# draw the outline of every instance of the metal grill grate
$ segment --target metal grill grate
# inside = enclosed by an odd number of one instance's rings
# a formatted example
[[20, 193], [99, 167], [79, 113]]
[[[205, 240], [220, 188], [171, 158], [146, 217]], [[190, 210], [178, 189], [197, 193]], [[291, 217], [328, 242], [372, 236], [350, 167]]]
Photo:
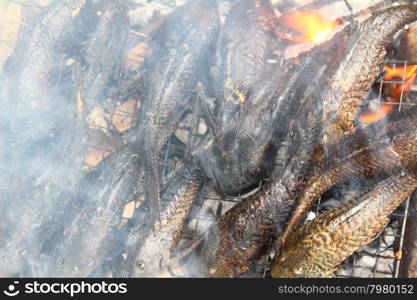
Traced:
[[[398, 277], [401, 253], [408, 211], [409, 199], [406, 200], [396, 212], [392, 214], [392, 220], [373, 242], [359, 250], [346, 260], [336, 273], [336, 277]], [[189, 244], [191, 240], [197, 239], [215, 220], [240, 201], [240, 197], [220, 197], [207, 185], [194, 207], [193, 212], [186, 222], [186, 227], [183, 234], [183, 242]], [[177, 135], [181, 132], [188, 154], [194, 145], [201, 139], [204, 134], [201, 129], [205, 127], [204, 121], [200, 116], [199, 102], [196, 100], [196, 104], [186, 120], [179, 128]], [[402, 87], [399, 102], [386, 101], [383, 97], [382, 92], [384, 84], [396, 84], [403, 85], [407, 84], [405, 76], [407, 66], [417, 63], [402, 61], [390, 61], [391, 66], [403, 66], [404, 71], [402, 80], [379, 81], [379, 89], [377, 103], [378, 111], [382, 104], [390, 104], [395, 105], [397, 109], [401, 110], [403, 106], [416, 104], [406, 98]], [[267, 277], [270, 262], [273, 255], [271, 247], [273, 241], [270, 241], [269, 249], [265, 255], [254, 265], [249, 273], [243, 276], [247, 277]], [[124, 118], [125, 122], [130, 123], [127, 127], [132, 126], [136, 121], [137, 104], [127, 110], [118, 106], [106, 116], [111, 120], [116, 116]], [[47, 1], [28, 1], [9, 0], [8, 3], [20, 5], [28, 12], [36, 12], [49, 2]], [[173, 164], [168, 160], [171, 141], [170, 139], [164, 162], [163, 174], [168, 174]], [[111, 149], [92, 143], [89, 147], [103, 152], [103, 157], [111, 153]], [[140, 41], [140, 37], [145, 39], [146, 35], [132, 29], [130, 33], [130, 40]], [[133, 64], [137, 64], [139, 55], [132, 51], [127, 57]], [[27, 21], [24, 14], [20, 22], [12, 21], [17, 26], [27, 26]], [[0, 44], [6, 44], [12, 47], [16, 41], [0, 39]], [[322, 210], [320, 200], [312, 211], [317, 214]], [[6, 57], [0, 57], [0, 68], [5, 61]]]

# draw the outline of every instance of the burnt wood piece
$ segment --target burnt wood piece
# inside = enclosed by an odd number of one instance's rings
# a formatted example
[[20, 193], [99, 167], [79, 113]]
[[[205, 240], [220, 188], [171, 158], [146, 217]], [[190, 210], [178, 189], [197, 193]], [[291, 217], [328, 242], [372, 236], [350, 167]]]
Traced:
[[214, 52], [212, 48], [217, 39], [220, 21], [218, 16], [217, 1], [211, 0], [194, 1], [179, 8], [165, 18], [163, 22], [153, 34], [149, 42], [146, 57], [141, 67], [144, 73], [141, 78], [141, 86], [142, 90], [141, 105], [139, 116], [139, 130], [134, 132], [144, 145], [146, 176], [147, 183], [145, 187], [146, 199], [150, 201], [150, 211], [154, 219], [160, 219], [160, 207], [159, 164], [158, 153], [175, 130], [193, 99], [197, 80], [201, 71]]
[[369, 126], [354, 133], [333, 147], [332, 151], [317, 164], [303, 183], [303, 187], [297, 195], [297, 201], [284, 233], [280, 237], [276, 243], [278, 249], [303, 218], [313, 203], [326, 191], [337, 184], [358, 176], [371, 176], [382, 173], [391, 174], [405, 167], [413, 166], [417, 151], [415, 140], [417, 125], [417, 108], [413, 107], [401, 112], [396, 112], [391, 115], [387, 119]]
[[404, 243], [401, 257], [399, 273], [399, 277], [412, 278], [417, 278], [417, 194], [415, 191], [410, 200], [405, 233], [404, 238]]
[[400, 175], [396, 175], [381, 182], [357, 200], [351, 201], [322, 214], [315, 219], [303, 225], [289, 236], [284, 248], [280, 255], [274, 258], [271, 267], [271, 273], [273, 277], [300, 277], [304, 278], [331, 277], [337, 266], [341, 263], [357, 249], [371, 242], [381, 230], [389, 222], [389, 216], [410, 194], [417, 186], [417, 179], [415, 170], [411, 170]]
[[353, 132], [356, 128], [355, 121], [360, 105], [373, 84], [382, 70], [384, 59], [386, 55], [386, 47], [391, 43], [394, 36], [401, 28], [417, 19], [417, 5], [409, 5], [388, 8], [376, 13], [353, 30], [350, 35], [343, 54], [342, 55], [343, 59], [337, 62], [333, 67], [332, 74], [322, 96], [324, 110], [323, 115], [323, 144], [326, 150], [347, 135]]

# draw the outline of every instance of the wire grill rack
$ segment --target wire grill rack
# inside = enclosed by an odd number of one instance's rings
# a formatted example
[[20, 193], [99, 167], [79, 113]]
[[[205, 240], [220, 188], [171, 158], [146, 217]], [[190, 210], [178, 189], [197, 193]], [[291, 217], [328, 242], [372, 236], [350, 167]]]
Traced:
[[[403, 243], [409, 204], [409, 198], [391, 216], [391, 221], [381, 232], [373, 242], [357, 251], [343, 263], [335, 274], [336, 277], [352, 278], [357, 277], [398, 277], [399, 268], [401, 261], [401, 251]], [[196, 202], [186, 224], [182, 239], [183, 243], [188, 244], [199, 237], [213, 222], [236, 204], [245, 195], [234, 197], [224, 196], [220, 197], [209, 185], [205, 185], [204, 191]], [[398, 80], [379, 80], [378, 97], [376, 103], [377, 111], [383, 104], [392, 104], [400, 111], [404, 106], [417, 104], [408, 100], [404, 92], [404, 87], [413, 83], [407, 82], [406, 77], [407, 66], [417, 64], [405, 61], [389, 61], [390, 66], [404, 68], [403, 77]], [[207, 129], [204, 121], [200, 116], [199, 102], [197, 100], [195, 106], [179, 127], [175, 135], [177, 139], [181, 140], [186, 147], [186, 151], [189, 155], [191, 150], [204, 135]], [[120, 117], [128, 129], [137, 121], [137, 106], [135, 102], [130, 107], [118, 106], [104, 116], [110, 120]], [[12, 20], [16, 25], [27, 26], [26, 17], [42, 8], [52, 0], [39, 0], [35, 1], [23, 0], [8, 0], [5, 2], [22, 6], [27, 13], [22, 15], [21, 21]], [[268, 252], [262, 257], [258, 261], [244, 277], [267, 277], [271, 260], [273, 253], [270, 240]], [[402, 86], [399, 102], [395, 102], [384, 99], [382, 91], [385, 84], [397, 84]], [[90, 150], [99, 152], [102, 158], [115, 151], [97, 141], [89, 144]], [[130, 43], [138, 42], [147, 36], [132, 28], [129, 38]], [[168, 155], [172, 137], [167, 146], [167, 154], [164, 161], [163, 174], [168, 174], [172, 166]], [[138, 63], [142, 55], [132, 50], [126, 57], [133, 65]], [[15, 41], [0, 39], [0, 45], [5, 44], [12, 49]], [[313, 208], [312, 213], [318, 214], [323, 210], [320, 201]], [[91, 128], [99, 130], [106, 130], [105, 126], [92, 124]], [[5, 61], [6, 57], [0, 57], [0, 69]], [[93, 169], [97, 164], [87, 165]]]

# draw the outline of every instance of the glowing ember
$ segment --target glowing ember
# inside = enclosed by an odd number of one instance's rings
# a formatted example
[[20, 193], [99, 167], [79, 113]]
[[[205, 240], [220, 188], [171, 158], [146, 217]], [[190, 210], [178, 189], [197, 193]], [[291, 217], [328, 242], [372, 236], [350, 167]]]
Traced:
[[308, 10], [306, 11], [296, 11], [282, 17], [281, 20], [289, 29], [296, 30], [301, 35], [294, 35], [286, 34], [278, 32], [277, 33], [281, 38], [288, 39], [297, 42], [311, 42], [317, 44], [323, 43], [331, 37], [336, 23], [327, 21], [315, 10]]
[[[383, 70], [386, 74], [384, 77], [384, 80], [393, 80], [402, 81], [405, 83], [385, 83], [384, 92], [390, 102], [399, 102], [404, 95], [410, 91], [412, 83], [415, 81], [417, 73], [417, 65], [412, 65], [405, 67], [393, 68], [386, 65]], [[382, 104], [376, 112], [369, 112], [361, 114], [360, 121], [367, 124], [376, 122], [382, 119], [391, 112], [395, 104]]]

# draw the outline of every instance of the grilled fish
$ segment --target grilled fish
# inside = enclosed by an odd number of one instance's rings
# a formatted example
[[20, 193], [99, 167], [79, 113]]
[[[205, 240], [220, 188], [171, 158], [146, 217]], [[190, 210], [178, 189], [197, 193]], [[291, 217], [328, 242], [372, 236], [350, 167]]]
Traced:
[[84, 277], [90, 276], [96, 268], [116, 253], [109, 253], [109, 249], [119, 248], [119, 253], [124, 247], [125, 240], [122, 233], [118, 231], [124, 206], [131, 201], [137, 201], [143, 193], [144, 175], [143, 164], [143, 157], [140, 150], [134, 146], [128, 145], [106, 157], [96, 169], [83, 176], [78, 184], [76, 195], [62, 195], [71, 199], [60, 216], [60, 221], [54, 229], [54, 234], [44, 243], [43, 252], [39, 259], [44, 266], [48, 266], [48, 276], [59, 276]]
[[276, 17], [270, 1], [264, 1], [252, 0], [248, 1], [240, 0], [233, 4], [222, 28], [214, 66], [212, 73], [215, 92], [220, 106], [217, 113], [218, 128], [215, 130], [220, 133], [222, 129], [225, 129], [234, 119], [241, 107], [244, 107], [246, 101], [251, 102], [249, 98], [255, 87], [260, 84], [262, 70], [271, 54], [271, 49], [275, 40], [273, 32], [273, 27]]
[[195, 90], [198, 76], [209, 57], [213, 52], [211, 48], [218, 35], [219, 19], [217, 8], [217, 2], [213, 0], [194, 1], [179, 8], [169, 15], [153, 34], [149, 43], [146, 58], [141, 67], [144, 71], [141, 79], [142, 83], [141, 87], [143, 91], [139, 118], [141, 122], [140, 129], [136, 132], [144, 145], [144, 152], [147, 183], [145, 188], [146, 198], [150, 200], [150, 208], [153, 218], [158, 219], [160, 210], [159, 199], [159, 160], [157, 155], [170, 136], [174, 132], [191, 101]]
[[312, 278], [323, 277], [330, 277], [338, 265], [356, 250], [372, 241], [381, 230], [389, 222], [389, 216], [410, 194], [417, 186], [417, 179], [415, 170], [406, 170], [403, 174], [397, 175], [381, 182], [370, 191], [356, 200], [348, 202], [325, 213], [296, 230], [288, 239], [284, 249], [280, 255], [274, 259], [271, 268], [272, 277], [308, 277]]
[[415, 114], [417, 111], [415, 108], [410, 108], [401, 112], [394, 113], [385, 121], [374, 124], [358, 131], [346, 138], [332, 149], [332, 152], [316, 165], [303, 184], [304, 188], [299, 194], [297, 203], [288, 222], [285, 232], [279, 239], [276, 246], [279, 247], [291, 233], [306, 213], [312, 204], [327, 190], [337, 184], [356, 176], [371, 176], [380, 173], [386, 173], [390, 174], [397, 171], [405, 166], [409, 166], [413, 164], [414, 158], [417, 153], [417, 147], [415, 140], [417, 121]]
[[323, 119], [323, 144], [326, 149], [341, 139], [355, 130], [355, 119], [360, 105], [366, 94], [371, 88], [378, 75], [382, 70], [384, 59], [386, 55], [386, 49], [396, 33], [405, 25], [414, 21], [417, 19], [417, 6], [413, 5], [407, 6], [399, 6], [385, 9], [374, 14], [374, 15], [352, 30], [351, 34], [341, 57], [344, 57], [333, 66], [332, 74], [329, 78], [328, 84], [325, 88], [322, 97], [324, 110]]
[[255, 195], [242, 200], [238, 203], [217, 221], [210, 228], [206, 234], [204, 242], [196, 249], [194, 255], [184, 268], [190, 270], [192, 276], [217, 277], [236, 277], [248, 271], [250, 266], [259, 256], [281, 220], [285, 219], [290, 210], [291, 206], [285, 201], [278, 201], [277, 199], [288, 199], [286, 188], [282, 185], [265, 183]]
[[[8, 111], [3, 110], [2, 119], [8, 121], [9, 138], [6, 149], [11, 167], [18, 176], [8, 189], [13, 200], [2, 216], [9, 221], [7, 227], [2, 233], [8, 242], [2, 246], [3, 259], [1, 263], [6, 275], [31, 275], [33, 270], [25, 270], [27, 261], [38, 255], [41, 245], [38, 237], [43, 234], [39, 229], [42, 222], [48, 220], [48, 214], [52, 213], [52, 202], [45, 208], [44, 201], [52, 195], [43, 186], [49, 182], [58, 186], [54, 181], [62, 175], [55, 167], [58, 160], [63, 168], [68, 167], [69, 159], [74, 167], [75, 160], [84, 141], [79, 130], [73, 130], [71, 124], [76, 124], [72, 114], [73, 105], [66, 104], [57, 86], [60, 76], [65, 70], [67, 53], [60, 47], [63, 35], [71, 29], [71, 23], [86, 6], [86, 1], [56, 1], [42, 12], [32, 30], [18, 41], [15, 51], [7, 62], [3, 71], [6, 78], [4, 104]], [[60, 152], [47, 150], [56, 147], [71, 158], [63, 161]], [[59, 124], [71, 128], [72, 133], [61, 133]], [[68, 93], [73, 94], [72, 88]], [[60, 105], [54, 105], [55, 101]]]
[[87, 107], [88, 112], [93, 105], [101, 104], [101, 106], [106, 104], [104, 100], [107, 91], [117, 80], [123, 60], [123, 53], [127, 40], [127, 36], [129, 28], [129, 21], [127, 13], [127, 7], [125, 1], [113, 0], [104, 11], [102, 11], [95, 29], [91, 34], [84, 47], [83, 59], [81, 62], [81, 74], [80, 78], [81, 92], [81, 96]]
[[[13, 122], [12, 126], [15, 131], [36, 127], [36, 124], [45, 120], [51, 120], [52, 116], [60, 115], [60, 108], [53, 104], [57, 101], [64, 102], [61, 89], [66, 87], [63, 83], [63, 72], [69, 68], [71, 59], [80, 59], [80, 50], [95, 28], [98, 18], [97, 13], [105, 9], [110, 0], [103, 0], [94, 2], [83, 0], [73, 0], [71, 1], [56, 1], [46, 8], [38, 17], [33, 29], [19, 41], [13, 54], [6, 63], [4, 73], [7, 80], [5, 101], [13, 110]], [[39, 131], [37, 140], [51, 134], [51, 130], [46, 130], [42, 137]], [[71, 103], [66, 105], [59, 105], [65, 107], [71, 107]], [[58, 120], [53, 121], [59, 124]]]
[[[275, 84], [282, 86], [281, 77], [285, 77], [284, 72], [272, 74], [277, 65], [267, 65], [272, 52], [278, 42], [273, 33], [273, 24], [275, 20], [274, 11], [269, 1], [253, 1], [238, 1], [232, 6], [222, 29], [213, 75], [213, 83], [218, 104], [215, 116], [214, 139], [211, 135], [203, 142], [203, 146], [195, 151], [194, 156], [199, 159], [207, 176], [211, 178], [222, 192], [229, 194], [237, 194], [249, 189], [255, 185], [270, 172], [271, 166], [267, 164], [262, 165], [263, 161], [271, 159], [276, 151], [275, 146], [271, 140], [273, 122], [279, 112], [273, 103]], [[265, 113], [268, 109], [273, 110], [270, 117]], [[271, 73], [263, 72], [266, 67]], [[267, 76], [273, 76], [272, 80]]]
[[148, 224], [138, 226], [130, 234], [130, 238], [128, 242], [129, 247], [127, 253], [127, 262], [132, 264], [133, 270], [129, 276], [138, 277], [155, 277], [166, 271], [168, 266], [174, 261], [175, 253], [175, 246], [182, 232], [183, 223], [190, 211], [192, 203], [196, 198], [203, 184], [203, 179], [199, 170], [190, 165], [183, 164], [179, 166], [177, 170], [169, 181], [167, 185], [161, 192], [161, 197], [163, 205], [159, 229], [155, 231], [152, 230], [153, 226], [152, 221]]

